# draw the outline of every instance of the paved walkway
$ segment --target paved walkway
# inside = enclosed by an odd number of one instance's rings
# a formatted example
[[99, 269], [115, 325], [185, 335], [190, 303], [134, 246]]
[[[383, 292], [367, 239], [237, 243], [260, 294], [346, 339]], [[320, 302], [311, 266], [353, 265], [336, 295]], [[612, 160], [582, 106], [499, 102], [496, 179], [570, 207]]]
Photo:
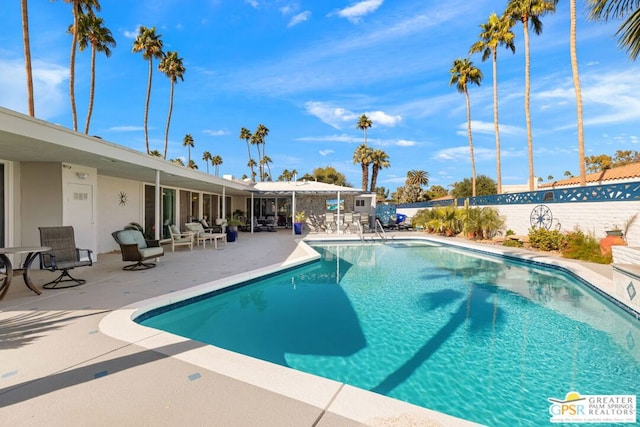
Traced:
[[[137, 272], [123, 271], [120, 254], [101, 254], [93, 267], [77, 269], [73, 274], [88, 281], [84, 286], [62, 290], [45, 290], [39, 297], [25, 287], [20, 277], [15, 277], [7, 296], [0, 303], [0, 418], [2, 425], [33, 426], [130, 426], [152, 425], [253, 426], [337, 426], [378, 425], [469, 425], [408, 405], [337, 383], [334, 395], [318, 398], [319, 404], [290, 397], [181, 360], [181, 356], [198, 351], [204, 345], [191, 341], [179, 341], [154, 350], [112, 338], [101, 331], [99, 325], [103, 318], [123, 306], [229, 276], [302, 258], [308, 254], [297, 245], [298, 236], [282, 231], [274, 233], [240, 233], [238, 241], [219, 248], [167, 251], [156, 268]], [[34, 281], [40, 284], [53, 279], [53, 273], [36, 270], [33, 275]], [[367, 419], [367, 412], [384, 415]], [[309, 395], [320, 392], [309, 388]]]

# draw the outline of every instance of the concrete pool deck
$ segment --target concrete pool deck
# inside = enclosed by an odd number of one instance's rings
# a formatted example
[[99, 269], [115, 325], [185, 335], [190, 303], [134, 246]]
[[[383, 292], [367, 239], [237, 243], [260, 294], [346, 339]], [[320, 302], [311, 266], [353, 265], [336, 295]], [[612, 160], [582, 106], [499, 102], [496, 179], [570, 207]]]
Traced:
[[[5, 298], [0, 303], [0, 408], [3, 424], [24, 426], [115, 425], [326, 426], [391, 425], [449, 426], [474, 424], [339, 383], [142, 327], [128, 320], [140, 304], [158, 303], [185, 293], [196, 293], [200, 285], [233, 277], [240, 279], [254, 270], [268, 271], [283, 264], [293, 265], [312, 256], [290, 231], [274, 233], [240, 233], [238, 241], [214, 248], [182, 249], [172, 253], [168, 247], [157, 268], [138, 272], [123, 272], [120, 254], [101, 254], [93, 267], [77, 269], [74, 275], [88, 280], [84, 286], [62, 290], [45, 290], [39, 297], [28, 289], [17, 276]], [[551, 263], [567, 264], [599, 286], [609, 286], [612, 281], [612, 267], [578, 262], [515, 250], [526, 257], [545, 258]], [[33, 277], [37, 285], [49, 280], [54, 273], [34, 270]], [[399, 232], [392, 235], [425, 237], [424, 233]], [[446, 238], [447, 243], [471, 244], [465, 240]], [[334, 237], [320, 234], [306, 237], [326, 239]]]

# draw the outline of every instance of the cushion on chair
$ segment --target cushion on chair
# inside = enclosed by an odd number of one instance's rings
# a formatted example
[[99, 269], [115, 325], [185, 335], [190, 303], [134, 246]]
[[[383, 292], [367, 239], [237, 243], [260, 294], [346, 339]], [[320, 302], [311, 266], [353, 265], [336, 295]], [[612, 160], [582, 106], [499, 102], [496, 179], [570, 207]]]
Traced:
[[149, 247], [145, 248], [140, 248], [139, 251], [143, 258], [150, 258], [163, 255], [164, 251], [162, 247]]
[[173, 225], [170, 225], [170, 229], [172, 234], [180, 234], [180, 232], [176, 225], [175, 224], [171, 224]]
[[122, 244], [134, 244], [134, 243], [138, 245], [139, 249], [143, 249], [147, 247], [146, 241], [143, 235], [140, 231], [136, 230], [123, 230], [118, 234], [118, 238]]

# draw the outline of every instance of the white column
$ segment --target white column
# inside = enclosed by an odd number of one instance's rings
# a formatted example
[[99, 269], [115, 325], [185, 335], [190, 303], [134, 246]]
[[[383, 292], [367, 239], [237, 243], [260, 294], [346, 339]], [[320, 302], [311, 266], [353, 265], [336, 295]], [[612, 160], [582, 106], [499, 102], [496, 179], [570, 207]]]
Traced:
[[295, 224], [296, 206], [296, 202], [295, 191], [293, 191], [292, 194], [292, 234], [295, 235], [295, 229], [294, 222]]
[[155, 223], [156, 225], [155, 230], [155, 234], [154, 239], [159, 240], [160, 238], [160, 232], [163, 226], [161, 216], [161, 205], [162, 199], [161, 201], [160, 180], [160, 170], [156, 170], [155, 183]]

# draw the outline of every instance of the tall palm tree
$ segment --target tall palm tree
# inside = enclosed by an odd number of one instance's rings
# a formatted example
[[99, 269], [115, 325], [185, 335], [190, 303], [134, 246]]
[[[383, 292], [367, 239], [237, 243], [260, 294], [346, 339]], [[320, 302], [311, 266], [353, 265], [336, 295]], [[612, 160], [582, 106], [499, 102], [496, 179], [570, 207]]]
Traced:
[[70, 71], [69, 88], [71, 107], [72, 112], [73, 130], [77, 132], [77, 115], [75, 99], [75, 63], [78, 40], [78, 29], [80, 16], [86, 12], [89, 12], [94, 9], [100, 11], [101, 7], [98, 0], [63, 0], [67, 3], [70, 3], [72, 7], [73, 23], [68, 29], [72, 36], [72, 41], [70, 59]]
[[[261, 160], [261, 165], [263, 165], [267, 167], [268, 172], [264, 172], [264, 174], [263, 181], [265, 180], [272, 181], [272, 179], [270, 169], [270, 164], [273, 162], [271, 158], [263, 154], [263, 156]], [[264, 167], [263, 170], [264, 171]]]
[[216, 155], [211, 158], [211, 162], [212, 164], [215, 168], [215, 176], [219, 176], [219, 167], [222, 163], [223, 165], [223, 160], [221, 156], [217, 155]]
[[256, 177], [256, 172], [254, 171], [254, 167], [258, 166], [257, 165], [256, 161], [252, 158], [250, 158], [247, 164], [251, 171], [251, 180], [254, 181], [255, 181]]
[[[261, 181], [264, 181], [266, 173], [263, 166], [266, 166], [268, 171], [268, 175], [271, 175], [269, 163], [272, 161], [265, 161], [266, 153], [266, 138], [269, 134], [269, 130], [264, 124], [259, 124], [254, 134], [258, 137], [256, 143], [258, 147], [259, 156], [258, 163], [260, 166], [260, 173]], [[261, 156], [260, 154], [259, 145], [261, 144], [263, 148]]]
[[[255, 132], [251, 135], [250, 142], [251, 145], [256, 146], [257, 152], [257, 161], [253, 162], [258, 166], [258, 175], [263, 182], [264, 173], [263, 169], [262, 156], [260, 148], [261, 144], [261, 139], [259, 135]], [[249, 164], [252, 162], [250, 160]]]
[[356, 148], [353, 157], [353, 163], [358, 163], [361, 165], [362, 173], [362, 190], [367, 191], [368, 184], [369, 180], [369, 166], [372, 162], [372, 155], [373, 151], [369, 146], [368, 148], [364, 143]]
[[159, 38], [162, 36], [155, 33], [155, 27], [149, 28], [141, 26], [137, 36], [133, 44], [133, 53], [142, 52], [143, 59], [149, 62], [148, 84], [147, 89], [145, 106], [144, 123], [145, 141], [147, 153], [149, 153], [148, 122], [148, 115], [152, 82], [153, 68], [153, 58], [160, 59], [164, 56], [162, 40]]
[[116, 42], [110, 30], [103, 26], [104, 20], [98, 17], [91, 11], [88, 13], [82, 14], [78, 21], [79, 28], [78, 37], [78, 46], [80, 51], [84, 51], [89, 46], [91, 46], [91, 76], [89, 102], [87, 115], [85, 123], [85, 134], [89, 134], [89, 127], [93, 109], [95, 92], [95, 76], [96, 52], [103, 52], [106, 57], [110, 57], [111, 53], [110, 46], [115, 46]]
[[364, 144], [366, 147], [367, 143], [367, 129], [371, 127], [372, 127], [373, 123], [366, 115], [367, 114], [362, 114], [359, 118], [357, 125], [356, 124], [357, 129], [363, 130], [364, 134]]
[[377, 149], [372, 152], [372, 171], [370, 187], [370, 192], [376, 192], [376, 187], [378, 174], [380, 169], [390, 167], [389, 157], [387, 153], [379, 149]]
[[278, 181], [281, 181], [290, 182], [293, 176], [292, 172], [287, 169], [284, 169], [281, 174], [278, 178]]
[[184, 82], [183, 76], [186, 70], [183, 64], [183, 59], [178, 57], [178, 53], [173, 51], [168, 51], [166, 55], [161, 60], [159, 64], [159, 70], [165, 73], [165, 75], [169, 78], [171, 86], [170, 91], [170, 100], [169, 109], [165, 133], [164, 156], [165, 160], [168, 147], [168, 136], [173, 106], [174, 90], [175, 84], [178, 78]]
[[209, 172], [209, 162], [212, 161], [212, 154], [208, 151], [204, 151], [202, 155], [202, 160], [206, 162], [205, 163], [207, 166], [207, 175]]
[[579, 76], [576, 41], [576, 0], [570, 0], [570, 50], [571, 64], [574, 87], [576, 98], [577, 128], [578, 148], [579, 166], [580, 186], [586, 186], [585, 154], [584, 149], [583, 111], [582, 96]]
[[190, 151], [190, 149], [194, 147], [194, 140], [191, 134], [186, 134], [184, 138], [183, 139], [183, 147], [187, 147], [188, 149], [188, 164], [192, 163], [191, 162]]
[[28, 106], [29, 116], [35, 117], [34, 95], [33, 88], [33, 77], [32, 68], [30, 47], [28, 9], [28, 0], [21, 0], [22, 31], [23, 33], [23, 44], [25, 60], [27, 86]]
[[468, 91], [469, 84], [475, 84], [479, 86], [483, 77], [481, 71], [473, 65], [473, 62], [467, 58], [454, 60], [453, 66], [450, 71], [451, 76], [449, 84], [456, 85], [458, 92], [465, 94], [467, 118], [467, 131], [469, 144], [472, 173], [472, 196], [476, 197], [476, 172], [471, 127], [470, 101]]
[[534, 173], [532, 132], [530, 109], [530, 77], [529, 24], [536, 35], [541, 34], [543, 25], [540, 17], [549, 12], [555, 11], [555, 5], [558, 0], [510, 0], [504, 13], [512, 19], [520, 21], [523, 25], [523, 29], [525, 48], [525, 116], [527, 128], [528, 155], [529, 157], [529, 188], [531, 192], [534, 187]]
[[246, 128], [242, 127], [240, 131], [240, 133], [239, 137], [241, 140], [245, 140], [247, 146], [249, 166], [251, 170], [251, 174], [252, 180], [255, 178], [255, 174], [253, 168], [255, 163], [251, 163], [252, 158], [251, 154], [250, 145], [250, 141], [252, 137], [252, 135], [250, 131]]
[[187, 163], [187, 168], [197, 170], [198, 168], [198, 167], [194, 160], [189, 160], [188, 165]]
[[620, 37], [618, 41], [619, 46], [627, 49], [630, 59], [635, 61], [640, 53], [640, 15], [639, 4], [637, 0], [589, 0], [588, 3], [590, 7], [590, 19], [607, 21], [610, 19], [625, 19], [615, 34]]
[[492, 13], [489, 17], [487, 23], [479, 25], [482, 30], [479, 36], [480, 40], [473, 44], [470, 50], [470, 53], [482, 52], [482, 60], [483, 62], [490, 57], [492, 58], [493, 84], [493, 101], [494, 127], [496, 142], [496, 168], [497, 188], [498, 194], [502, 194], [501, 185], [501, 156], [498, 107], [497, 70], [497, 48], [502, 45], [509, 49], [515, 54], [514, 34], [511, 30], [513, 25], [513, 21], [504, 16], [498, 17], [496, 13]]

